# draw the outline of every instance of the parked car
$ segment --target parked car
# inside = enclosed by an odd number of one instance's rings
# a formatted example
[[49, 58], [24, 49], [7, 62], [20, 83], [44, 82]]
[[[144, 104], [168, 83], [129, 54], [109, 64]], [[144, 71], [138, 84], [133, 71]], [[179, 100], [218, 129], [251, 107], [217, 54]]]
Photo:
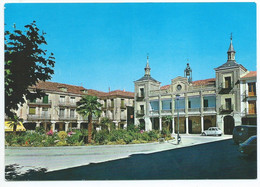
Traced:
[[243, 154], [243, 155], [252, 156], [256, 156], [257, 152], [257, 136], [255, 135], [253, 136], [252, 136], [249, 138], [244, 142], [240, 144], [239, 145], [239, 149], [238, 147], [239, 152]]
[[254, 135], [256, 135], [257, 131], [257, 126], [253, 125], [242, 125], [238, 126], [235, 126], [233, 130], [233, 140], [235, 144], [238, 144], [245, 141], [246, 140], [250, 137]]
[[206, 136], [212, 135], [215, 136], [221, 136], [222, 134], [222, 130], [220, 128], [216, 127], [210, 127], [209, 129], [202, 132], [201, 135]]

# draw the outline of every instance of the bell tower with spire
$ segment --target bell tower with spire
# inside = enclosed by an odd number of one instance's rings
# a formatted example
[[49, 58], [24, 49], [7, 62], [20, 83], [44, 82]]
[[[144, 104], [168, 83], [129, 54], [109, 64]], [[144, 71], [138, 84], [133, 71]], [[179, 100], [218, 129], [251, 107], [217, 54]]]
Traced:
[[149, 65], [149, 57], [147, 54], [147, 61], [145, 69], [144, 67], [145, 71], [145, 76], [150, 76], [150, 71], [151, 69]]
[[236, 53], [233, 46], [232, 41], [232, 32], [231, 34], [230, 41], [230, 45], [227, 53], [228, 55], [228, 61], [233, 60], [231, 61], [235, 61], [235, 53]]
[[135, 98], [134, 117], [135, 125], [144, 124], [145, 124], [145, 130], [147, 131], [152, 130], [152, 122], [149, 115], [150, 115], [150, 101], [149, 99], [150, 91], [155, 90], [159, 90], [160, 88], [160, 82], [154, 79], [151, 75], [151, 69], [149, 63], [149, 57], [147, 54], [147, 60], [145, 68], [144, 67], [145, 72], [144, 76], [134, 82], [135, 86]]

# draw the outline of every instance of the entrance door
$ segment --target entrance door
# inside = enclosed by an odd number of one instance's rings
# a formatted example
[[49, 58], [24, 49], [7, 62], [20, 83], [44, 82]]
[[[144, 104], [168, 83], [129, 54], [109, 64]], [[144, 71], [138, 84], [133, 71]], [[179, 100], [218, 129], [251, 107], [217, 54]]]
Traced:
[[224, 134], [233, 134], [234, 124], [234, 118], [231, 116], [225, 116], [224, 119]]

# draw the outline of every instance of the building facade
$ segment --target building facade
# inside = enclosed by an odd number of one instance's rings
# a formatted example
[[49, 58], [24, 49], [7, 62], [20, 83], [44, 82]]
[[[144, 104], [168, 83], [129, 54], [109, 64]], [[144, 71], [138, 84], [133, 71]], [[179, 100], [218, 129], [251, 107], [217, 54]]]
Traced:
[[[134, 93], [118, 90], [110, 92], [103, 92], [95, 90], [90, 89], [86, 89], [81, 86], [76, 86], [52, 82], [39, 82], [37, 85], [29, 88], [30, 92], [34, 92], [37, 88], [45, 93], [45, 97], [31, 101], [27, 100], [16, 112], [19, 117], [23, 119], [23, 124], [27, 130], [35, 130], [36, 127], [43, 127], [47, 132], [51, 129], [54, 131], [68, 131], [73, 128], [78, 129], [87, 129], [88, 122], [87, 118], [82, 116], [77, 113], [76, 109], [77, 107], [76, 102], [80, 100], [84, 95], [90, 95], [97, 96], [100, 103], [103, 104], [101, 117], [108, 117], [112, 121], [119, 127], [125, 128], [127, 123], [127, 109], [133, 107]], [[94, 116], [93, 121], [99, 129], [98, 125], [100, 118], [95, 118]]]
[[[256, 72], [250, 72], [243, 66], [235, 61], [235, 51], [231, 40], [230, 45], [227, 54], [227, 62], [215, 69], [216, 77], [204, 80], [192, 81], [192, 70], [188, 63], [184, 73], [184, 77], [177, 77], [171, 80], [171, 85], [160, 86], [160, 82], [151, 77], [149, 62], [148, 56], [145, 71], [145, 75], [141, 78], [134, 82], [135, 86], [135, 109], [134, 113], [136, 126], [143, 122], [147, 131], [154, 129], [159, 130], [163, 129], [168, 118], [172, 119], [170, 129], [174, 133], [178, 132], [189, 134], [200, 133], [210, 127], [220, 127], [225, 134], [232, 134], [234, 126], [245, 124], [256, 124]], [[179, 126], [177, 126], [179, 120]]]

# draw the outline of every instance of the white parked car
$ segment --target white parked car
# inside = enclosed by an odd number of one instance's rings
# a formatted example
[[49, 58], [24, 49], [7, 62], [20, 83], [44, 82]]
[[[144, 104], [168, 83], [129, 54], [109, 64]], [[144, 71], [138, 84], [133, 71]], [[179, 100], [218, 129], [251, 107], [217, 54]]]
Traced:
[[201, 135], [206, 136], [211, 136], [209, 135], [217, 136], [221, 136], [222, 134], [222, 130], [220, 128], [216, 127], [211, 127], [207, 130], [203, 131]]

